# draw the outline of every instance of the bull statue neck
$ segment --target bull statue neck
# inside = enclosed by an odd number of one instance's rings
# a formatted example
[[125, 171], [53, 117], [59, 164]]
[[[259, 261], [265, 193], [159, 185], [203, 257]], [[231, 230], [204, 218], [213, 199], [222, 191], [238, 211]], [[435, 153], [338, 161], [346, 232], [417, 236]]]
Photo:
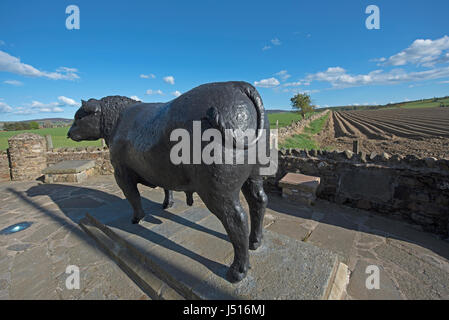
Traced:
[[101, 111], [100, 128], [101, 134], [107, 145], [109, 148], [111, 138], [119, 120], [121, 112], [129, 106], [138, 101], [129, 100], [131, 101], [117, 101], [118, 99], [122, 100], [124, 98], [129, 99], [125, 97], [107, 97], [100, 100]]

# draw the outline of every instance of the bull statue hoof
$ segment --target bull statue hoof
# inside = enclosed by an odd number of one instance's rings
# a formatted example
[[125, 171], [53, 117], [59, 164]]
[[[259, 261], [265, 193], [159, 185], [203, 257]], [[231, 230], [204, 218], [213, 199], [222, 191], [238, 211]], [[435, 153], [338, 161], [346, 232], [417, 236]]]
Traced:
[[144, 218], [144, 214], [143, 216], [138, 215], [140, 216], [133, 216], [131, 223], [132, 221], [132, 224], [137, 224]]
[[167, 209], [173, 207], [174, 203], [174, 201], [172, 200], [170, 201], [164, 201], [162, 207], [164, 208], [162, 209]]
[[247, 267], [246, 270], [240, 271], [232, 266], [228, 269], [226, 276], [226, 278], [229, 282], [233, 283], [237, 283], [244, 279], [246, 277], [247, 273]]
[[261, 239], [257, 241], [251, 241], [250, 239], [249, 245], [249, 249], [255, 251], [253, 250], [257, 250], [260, 247], [262, 243], [262, 239]]

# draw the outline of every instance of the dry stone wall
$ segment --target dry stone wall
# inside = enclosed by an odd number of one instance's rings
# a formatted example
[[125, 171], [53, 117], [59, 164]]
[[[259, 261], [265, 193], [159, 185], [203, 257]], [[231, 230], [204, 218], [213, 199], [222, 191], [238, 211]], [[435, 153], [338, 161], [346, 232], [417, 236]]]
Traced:
[[10, 160], [11, 176], [12, 180], [21, 181], [34, 180], [42, 176], [42, 170], [47, 167], [45, 154], [47, 146], [45, 138], [37, 134], [29, 133], [23, 133], [12, 137], [8, 140]]
[[10, 167], [9, 163], [8, 152], [6, 151], [0, 151], [0, 182], [7, 181], [11, 180], [10, 179]]
[[113, 168], [111, 164], [110, 159], [109, 149], [101, 147], [88, 147], [84, 148], [60, 148], [51, 150], [46, 153], [46, 157], [48, 166], [55, 164], [62, 161], [69, 160], [95, 160], [95, 174], [104, 175], [113, 174]]
[[279, 167], [276, 176], [266, 180], [267, 188], [276, 189], [278, 181], [288, 172], [294, 172], [321, 177], [321, 183], [317, 191], [317, 196], [323, 199], [367, 210], [373, 210], [388, 216], [404, 219], [421, 225], [425, 230], [448, 236], [449, 226], [449, 160], [430, 158], [421, 159], [412, 155], [405, 157], [384, 154], [378, 155], [374, 153], [368, 156], [363, 153], [355, 154], [348, 150], [343, 152], [309, 151], [293, 149], [279, 151]]

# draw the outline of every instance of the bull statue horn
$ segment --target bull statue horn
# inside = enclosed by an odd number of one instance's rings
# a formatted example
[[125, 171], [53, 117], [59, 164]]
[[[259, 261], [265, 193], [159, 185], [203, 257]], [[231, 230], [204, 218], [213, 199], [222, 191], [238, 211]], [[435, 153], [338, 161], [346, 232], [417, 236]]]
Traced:
[[89, 113], [93, 113], [100, 112], [101, 108], [99, 101], [95, 100], [93, 101], [89, 100], [88, 102], [84, 104], [84, 110]]

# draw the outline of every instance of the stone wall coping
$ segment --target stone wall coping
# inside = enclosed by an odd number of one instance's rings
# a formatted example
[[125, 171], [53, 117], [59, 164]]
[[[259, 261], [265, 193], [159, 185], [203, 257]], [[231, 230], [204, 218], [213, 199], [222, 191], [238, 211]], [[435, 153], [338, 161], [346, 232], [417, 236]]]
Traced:
[[355, 155], [351, 150], [338, 151], [313, 150], [293, 149], [282, 149], [278, 151], [280, 157], [305, 158], [317, 161], [323, 161], [332, 163], [343, 162], [358, 166], [373, 166], [398, 169], [402, 168], [416, 170], [421, 170], [425, 169], [431, 171], [436, 171], [449, 174], [449, 159], [439, 159], [432, 157], [420, 158], [414, 155], [400, 156], [402, 155], [390, 155], [386, 153], [380, 154], [372, 153], [368, 155], [364, 152]]
[[8, 139], [8, 141], [21, 140], [40, 140], [45, 139], [44, 137], [38, 134], [32, 133], [26, 132], [28, 133], [23, 133], [16, 135], [13, 136]]
[[78, 173], [92, 168], [95, 167], [95, 161], [93, 160], [65, 160], [67, 161], [62, 161], [43, 170], [42, 173], [47, 174], [65, 174]]
[[318, 187], [320, 183], [320, 177], [311, 176], [297, 173], [288, 173], [279, 181], [278, 185], [283, 188], [296, 188], [307, 192], [311, 192], [315, 193], [315, 192]]
[[48, 154], [56, 153], [54, 154], [63, 153], [94, 153], [107, 152], [110, 150], [106, 147], [100, 147], [91, 146], [87, 147], [80, 147], [72, 148], [68, 147], [58, 148], [53, 148], [53, 149], [46, 152]]

